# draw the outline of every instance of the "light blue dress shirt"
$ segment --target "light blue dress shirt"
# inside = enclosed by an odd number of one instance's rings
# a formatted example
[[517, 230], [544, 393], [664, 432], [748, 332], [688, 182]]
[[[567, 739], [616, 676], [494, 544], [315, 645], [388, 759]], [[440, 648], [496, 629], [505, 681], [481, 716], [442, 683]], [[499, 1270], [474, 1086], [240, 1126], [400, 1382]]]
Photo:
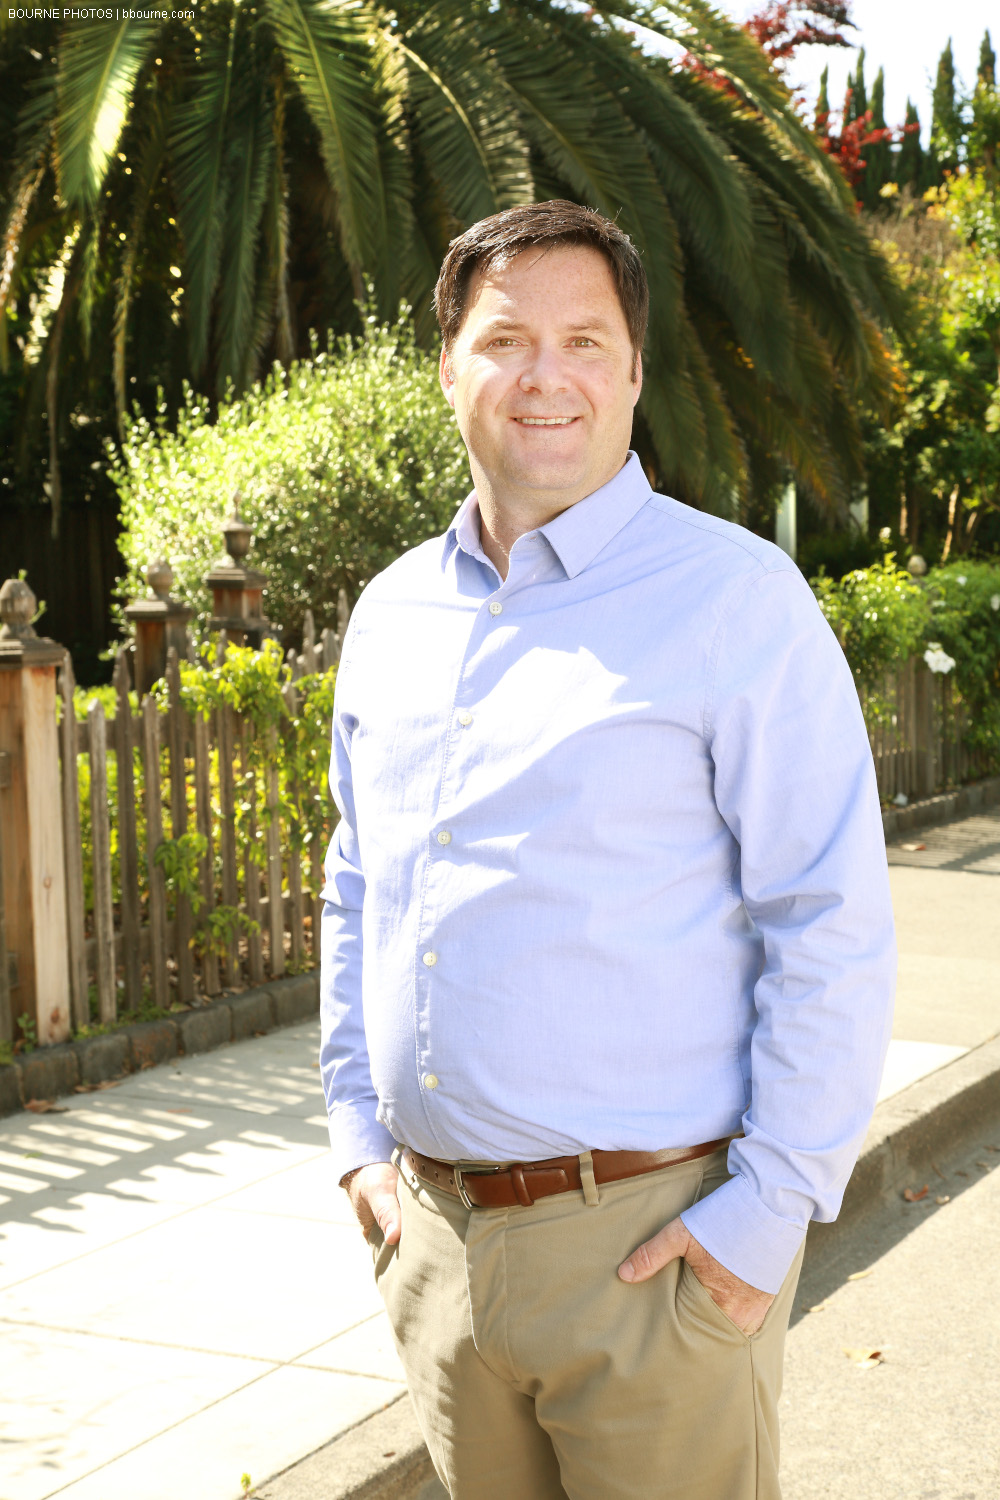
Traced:
[[734, 1273], [763, 1290], [777, 1291], [811, 1220], [834, 1218], [874, 1105], [890, 1029], [896, 959], [886, 859], [871, 753], [850, 670], [806, 582], [782, 551], [745, 530], [652, 492], [635, 454], [608, 484], [514, 544], [504, 582], [481, 550], [476, 495], [467, 498], [447, 533], [404, 554], [366, 588], [353, 614], [336, 683], [331, 781], [341, 817], [327, 857], [322, 946], [322, 1069], [337, 1174], [388, 1157], [396, 1141], [443, 1160], [535, 1160], [597, 1147], [647, 1149], [692, 1145], [742, 1131], [729, 1150], [730, 1180], [683, 1215], [691, 1234]]

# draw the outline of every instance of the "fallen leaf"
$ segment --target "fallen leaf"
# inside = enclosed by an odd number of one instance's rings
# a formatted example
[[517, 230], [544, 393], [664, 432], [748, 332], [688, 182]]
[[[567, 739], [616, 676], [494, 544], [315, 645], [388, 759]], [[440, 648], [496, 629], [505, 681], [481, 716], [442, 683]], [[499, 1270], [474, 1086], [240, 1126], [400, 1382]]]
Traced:
[[860, 1347], [856, 1348], [845, 1347], [843, 1351], [848, 1358], [860, 1368], [872, 1368], [884, 1361], [883, 1351], [877, 1348]]
[[317, 1069], [321, 1066], [318, 1061], [314, 1061], [310, 1065], [313, 1069]]
[[946, 1180], [946, 1174], [943, 1173], [932, 1160], [930, 1164], [935, 1172], [942, 1180]]
[[117, 1087], [124, 1080], [120, 1079], [116, 1080], [105, 1080], [100, 1082], [95, 1086], [96, 1090], [101, 1091]]
[[929, 1187], [926, 1183], [918, 1192], [908, 1187], [904, 1190], [902, 1195], [905, 1200], [912, 1203], [921, 1201], [926, 1197], [929, 1191]]
[[982, 1169], [987, 1171], [991, 1169], [991, 1164], [985, 1161], [977, 1161], [976, 1165]]
[[31, 1112], [40, 1113], [56, 1113], [69, 1112], [67, 1107], [59, 1105], [53, 1101], [45, 1100], [31, 1100], [26, 1102], [25, 1108]]
[[383, 1453], [382, 1456], [383, 1458], [387, 1458], [395, 1456], [396, 1450], [390, 1450]]
[[824, 1311], [829, 1305], [829, 1299], [826, 1299], [818, 1304], [808, 1307], [807, 1310], [810, 1313], [818, 1313]]
[[990, 1144], [986, 1144], [984, 1149], [995, 1152], [1000, 1152], [1000, 1145]]
[[967, 1178], [969, 1174], [965, 1171], [957, 1168], [955, 1174], [963, 1178]]
[[870, 1276], [873, 1273], [874, 1267], [850, 1274], [847, 1278], [848, 1281], [856, 1281]]
[[191, 1114], [192, 1112], [191, 1108], [181, 1107], [175, 1108], [167, 1108], [165, 1112], [169, 1113], [184, 1114]]
[[926, 850], [926, 843], [904, 843], [902, 846], [903, 850], [910, 852], [922, 851]]
[[949, 1195], [943, 1195], [935, 1197], [935, 1203], [940, 1206], [948, 1203], [951, 1201]]

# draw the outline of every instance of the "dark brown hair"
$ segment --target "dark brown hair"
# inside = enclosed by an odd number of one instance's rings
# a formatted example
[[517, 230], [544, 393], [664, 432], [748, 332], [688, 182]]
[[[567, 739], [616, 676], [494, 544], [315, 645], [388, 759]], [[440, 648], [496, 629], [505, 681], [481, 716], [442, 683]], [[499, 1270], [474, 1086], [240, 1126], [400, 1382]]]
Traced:
[[534, 247], [545, 249], [558, 245], [578, 245], [593, 248], [603, 255], [610, 269], [635, 356], [641, 351], [646, 333], [649, 300], [648, 285], [640, 254], [627, 234], [598, 212], [563, 199], [514, 207], [479, 221], [450, 243], [435, 289], [434, 304], [445, 348], [450, 349], [460, 331], [466, 313], [469, 285], [476, 271], [486, 272], [507, 263], [521, 252]]

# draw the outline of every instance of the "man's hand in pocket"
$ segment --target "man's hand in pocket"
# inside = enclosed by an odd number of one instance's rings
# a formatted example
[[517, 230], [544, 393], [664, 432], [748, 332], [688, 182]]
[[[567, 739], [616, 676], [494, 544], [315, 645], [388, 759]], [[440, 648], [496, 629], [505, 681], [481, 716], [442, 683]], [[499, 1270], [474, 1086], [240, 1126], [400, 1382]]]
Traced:
[[366, 1240], [369, 1239], [374, 1224], [378, 1223], [387, 1244], [394, 1245], [400, 1240], [401, 1218], [397, 1191], [398, 1171], [391, 1163], [383, 1162], [366, 1165], [343, 1181]]

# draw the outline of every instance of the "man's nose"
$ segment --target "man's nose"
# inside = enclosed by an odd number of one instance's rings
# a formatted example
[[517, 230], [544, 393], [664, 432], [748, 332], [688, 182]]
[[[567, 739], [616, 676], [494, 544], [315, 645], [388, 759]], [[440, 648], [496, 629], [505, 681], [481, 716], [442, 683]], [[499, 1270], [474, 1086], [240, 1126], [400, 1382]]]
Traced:
[[533, 350], [519, 378], [519, 386], [524, 391], [534, 391], [544, 394], [549, 394], [568, 389], [570, 384], [565, 358], [561, 350], [537, 345]]

